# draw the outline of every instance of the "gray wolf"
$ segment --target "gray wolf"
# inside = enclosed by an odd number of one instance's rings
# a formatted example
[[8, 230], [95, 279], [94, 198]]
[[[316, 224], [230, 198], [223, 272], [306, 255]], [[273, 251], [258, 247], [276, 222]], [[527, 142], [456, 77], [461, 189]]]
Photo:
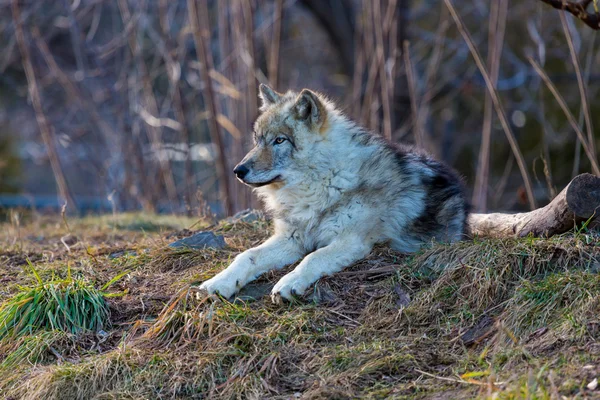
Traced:
[[275, 303], [302, 294], [321, 277], [331, 275], [369, 254], [375, 244], [386, 242], [395, 250], [410, 253], [433, 240], [448, 242], [460, 240], [463, 235], [468, 211], [461, 179], [449, 168], [419, 150], [391, 144], [382, 137], [367, 131], [351, 121], [324, 96], [307, 89], [281, 94], [267, 86], [260, 85], [261, 113], [254, 125], [254, 147], [234, 169], [237, 179], [254, 189], [274, 218], [274, 235], [260, 245], [238, 255], [229, 267], [201, 285], [201, 289], [229, 298], [248, 283], [267, 271], [278, 269], [301, 260], [297, 267], [282, 278], [272, 289], [271, 298]]

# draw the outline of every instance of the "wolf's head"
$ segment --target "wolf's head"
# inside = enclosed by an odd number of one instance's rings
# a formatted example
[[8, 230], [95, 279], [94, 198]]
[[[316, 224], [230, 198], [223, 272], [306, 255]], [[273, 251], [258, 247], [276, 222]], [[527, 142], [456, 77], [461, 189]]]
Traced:
[[254, 147], [235, 168], [234, 172], [239, 180], [252, 187], [259, 187], [268, 185], [281, 186], [291, 180], [301, 179], [303, 160], [309, 159], [308, 154], [314, 151], [314, 144], [324, 139], [328, 129], [328, 106], [326, 100], [306, 88], [299, 93], [289, 92], [285, 94], [278, 93], [269, 87], [261, 84], [260, 89], [260, 97], [262, 101], [261, 113], [254, 126]]

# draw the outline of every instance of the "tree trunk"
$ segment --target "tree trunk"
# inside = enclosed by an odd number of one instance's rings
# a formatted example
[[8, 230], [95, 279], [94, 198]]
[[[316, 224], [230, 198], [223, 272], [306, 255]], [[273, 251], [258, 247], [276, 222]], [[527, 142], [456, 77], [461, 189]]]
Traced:
[[209, 116], [208, 121], [211, 140], [217, 147], [217, 154], [216, 167], [224, 214], [228, 216], [233, 215], [233, 205], [230, 191], [225, 149], [221, 132], [220, 126], [217, 121], [219, 113], [217, 109], [217, 103], [212, 84], [212, 80], [209, 73], [213, 68], [212, 58], [210, 54], [210, 49], [206, 47], [210, 42], [210, 28], [208, 24], [208, 9], [206, 1], [200, 2], [200, 12], [198, 12], [195, 0], [188, 0], [187, 5], [188, 5], [189, 19], [194, 40], [197, 56], [200, 62], [201, 71], [201, 77], [204, 83], [204, 100], [209, 112]]
[[536, 237], [547, 237], [567, 232], [577, 224], [595, 217], [597, 210], [600, 206], [600, 177], [587, 173], [576, 176], [547, 206], [526, 213], [510, 214], [497, 213], [485, 214], [470, 214], [468, 221], [470, 233], [475, 236], [502, 238], [509, 237], [524, 237], [530, 234]]

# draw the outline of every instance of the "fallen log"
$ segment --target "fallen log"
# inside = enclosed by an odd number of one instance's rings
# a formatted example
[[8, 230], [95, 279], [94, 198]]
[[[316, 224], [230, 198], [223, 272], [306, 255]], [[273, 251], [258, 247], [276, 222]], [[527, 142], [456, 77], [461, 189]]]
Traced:
[[547, 206], [525, 213], [510, 214], [500, 213], [480, 214], [474, 213], [469, 216], [468, 223], [471, 235], [475, 236], [500, 238], [511, 237], [524, 237], [530, 234], [536, 237], [548, 237], [570, 231], [575, 225], [594, 217], [600, 212], [600, 178], [588, 173], [576, 176]]

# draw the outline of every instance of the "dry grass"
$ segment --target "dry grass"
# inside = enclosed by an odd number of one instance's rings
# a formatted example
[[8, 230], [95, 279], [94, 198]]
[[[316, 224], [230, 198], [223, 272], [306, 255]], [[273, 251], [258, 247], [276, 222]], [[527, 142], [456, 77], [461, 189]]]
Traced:
[[269, 273], [245, 289], [234, 301], [199, 296], [193, 286], [225, 267], [236, 254], [268, 237], [268, 222], [222, 223], [212, 228], [226, 237], [228, 247], [222, 250], [174, 250], [165, 246], [177, 237], [186, 236], [193, 220], [146, 217], [128, 215], [68, 221], [72, 233], [79, 241], [68, 249], [59, 240], [68, 233], [61, 223], [32, 219], [18, 228], [22, 239], [13, 241], [17, 226], [5, 226], [6, 238], [0, 254], [1, 297], [5, 302], [18, 292], [18, 285], [33, 284], [31, 274], [25, 273], [23, 260], [29, 257], [41, 277], [65, 276], [64, 264], [99, 288], [125, 271], [111, 287], [111, 292], [125, 295], [108, 298], [112, 326], [105, 336], [44, 331], [5, 345], [0, 368], [0, 391], [8, 398], [98, 398], [336, 398], [551, 398], [594, 395], [584, 386], [600, 372], [597, 342], [600, 336], [600, 263], [600, 236], [584, 232], [548, 239], [466, 241], [452, 246], [435, 245], [409, 257], [383, 247], [376, 248], [369, 257], [333, 277], [320, 280], [301, 302], [279, 306], [271, 304], [266, 293], [285, 271]]

